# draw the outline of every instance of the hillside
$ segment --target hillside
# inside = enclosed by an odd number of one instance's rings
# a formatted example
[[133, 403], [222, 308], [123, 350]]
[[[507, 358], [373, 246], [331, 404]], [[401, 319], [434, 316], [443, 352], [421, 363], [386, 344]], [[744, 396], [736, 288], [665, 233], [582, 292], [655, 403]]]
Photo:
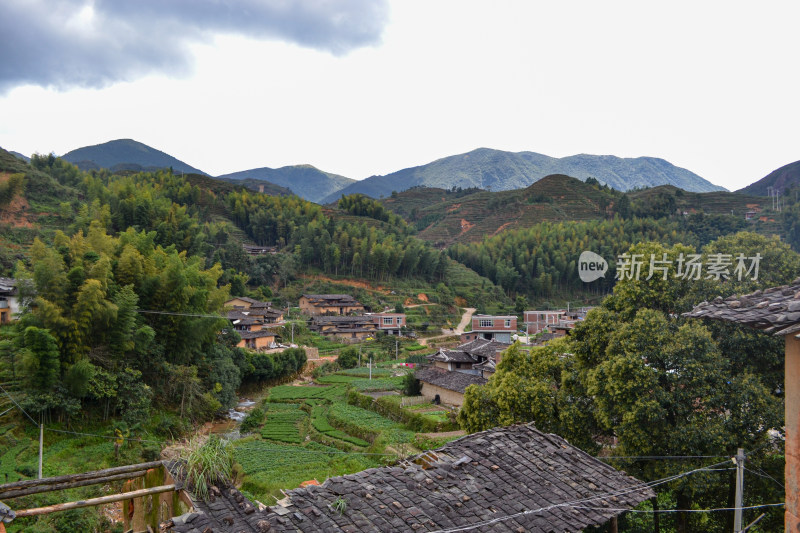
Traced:
[[524, 188], [548, 175], [561, 174], [573, 176], [583, 181], [591, 176], [617, 190], [625, 191], [635, 188], [671, 184], [690, 191], [704, 192], [724, 189], [709, 182], [688, 170], [677, 167], [662, 159], [649, 157], [625, 158], [582, 154], [563, 158], [555, 158], [532, 152], [508, 152], [483, 148], [468, 153], [443, 158], [421, 166], [404, 169], [384, 176], [374, 176], [355, 183], [325, 198], [323, 202], [328, 203], [337, 200], [341, 195], [360, 193], [374, 197], [389, 196], [392, 191], [401, 191], [416, 186], [449, 189], [454, 187], [483, 189], [500, 191]]
[[216, 178], [220, 182], [229, 183], [238, 186], [243, 186], [250, 190], [264, 193], [275, 196], [290, 196], [295, 194], [291, 188], [278, 185], [269, 181], [259, 179], [249, 178], [238, 180], [224, 180], [221, 178]]
[[505, 230], [525, 228], [544, 221], [588, 220], [605, 218], [619, 193], [591, 185], [566, 175], [550, 175], [522, 190], [494, 192], [474, 191], [449, 192], [442, 189], [417, 188], [402, 192], [383, 200], [384, 205], [389, 209], [405, 217], [419, 229], [419, 237], [440, 246], [446, 246], [456, 242], [474, 242]]
[[763, 178], [737, 191], [738, 193], [761, 196], [767, 196], [769, 186], [781, 191], [784, 191], [794, 185], [800, 184], [800, 160], [783, 166], [775, 170]]
[[[687, 192], [674, 186], [666, 185], [623, 193], [587, 183], [565, 175], [550, 175], [522, 190], [491, 192], [473, 189], [457, 191], [416, 187], [381, 200], [386, 207], [406, 219], [419, 230], [419, 237], [440, 246], [446, 246], [459, 242], [476, 242], [505, 230], [526, 228], [545, 221], [569, 221], [598, 220], [618, 214], [618, 201], [626, 196], [631, 208], [626, 216], [671, 216], [681, 213], [715, 215], [733, 215], [744, 220], [745, 213], [753, 211], [768, 215], [769, 202], [764, 198], [721, 191], [702, 193]], [[771, 225], [763, 230], [777, 231], [773, 221], [767, 220]]]
[[288, 188], [304, 199], [318, 203], [323, 203], [323, 199], [354, 183], [352, 179], [320, 170], [310, 165], [294, 165], [275, 169], [267, 167], [252, 169], [218, 176], [218, 178], [228, 180], [256, 180], [269, 182], [279, 186]]
[[101, 168], [106, 168], [116, 172], [125, 170], [142, 171], [147, 171], [165, 168], [172, 168], [175, 172], [206, 174], [168, 154], [131, 139], [119, 139], [96, 145], [79, 148], [71, 151], [60, 157], [74, 164], [82, 170], [95, 170]]

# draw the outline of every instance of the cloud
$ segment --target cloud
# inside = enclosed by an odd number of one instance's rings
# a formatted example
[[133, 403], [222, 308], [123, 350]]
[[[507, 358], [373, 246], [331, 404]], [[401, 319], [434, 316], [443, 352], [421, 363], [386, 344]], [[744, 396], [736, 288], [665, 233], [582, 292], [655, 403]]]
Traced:
[[387, 0], [126, 0], [4, 0], [0, 7], [0, 92], [25, 84], [65, 88], [77, 86], [100, 87], [119, 81], [128, 81], [152, 72], [183, 75], [191, 71], [193, 63], [190, 44], [210, 40], [216, 34], [236, 34], [258, 39], [278, 39], [340, 55], [378, 42], [388, 18]]

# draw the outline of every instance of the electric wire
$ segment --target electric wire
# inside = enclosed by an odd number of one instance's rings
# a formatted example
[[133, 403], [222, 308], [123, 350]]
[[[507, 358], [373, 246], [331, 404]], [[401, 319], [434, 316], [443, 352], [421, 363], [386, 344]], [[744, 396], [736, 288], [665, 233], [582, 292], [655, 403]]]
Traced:
[[471, 530], [477, 528], [530, 514], [540, 514], [557, 508], [568, 507], [575, 507], [581, 504], [596, 500], [618, 496], [667, 483], [690, 475], [726, 464], [728, 460], [695, 469], [650, 482], [640, 484], [632, 488], [615, 491], [597, 495], [587, 498], [560, 503], [551, 505], [537, 509], [531, 509], [481, 522], [464, 526], [453, 528], [437, 530], [431, 533], [452, 533]]
[[6, 395], [16, 407], [20, 409], [31, 421], [34, 425], [38, 427], [39, 425], [13, 398], [1, 385], [0, 387], [0, 391], [1, 391], [6, 394]]
[[766, 472], [759, 468], [757, 468], [758, 472], [749, 468], [745, 466], [744, 469], [749, 472], [755, 475], [766, 479], [770, 479], [782, 488], [785, 489], [785, 485]]

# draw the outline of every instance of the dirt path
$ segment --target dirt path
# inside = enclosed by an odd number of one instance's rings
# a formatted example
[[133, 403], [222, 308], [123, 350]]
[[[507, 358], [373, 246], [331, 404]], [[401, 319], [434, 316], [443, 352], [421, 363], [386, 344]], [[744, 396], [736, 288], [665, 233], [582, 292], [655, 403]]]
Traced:
[[444, 432], [424, 433], [420, 433], [416, 434], [431, 438], [456, 437], [466, 435], [466, 432], [463, 430], [458, 430], [456, 431]]
[[476, 310], [475, 308], [464, 308], [465, 311], [459, 324], [454, 330], [450, 330], [442, 329], [443, 334], [419, 340], [419, 345], [427, 346], [428, 341], [462, 334], [467, 326], [470, 322], [472, 317]]

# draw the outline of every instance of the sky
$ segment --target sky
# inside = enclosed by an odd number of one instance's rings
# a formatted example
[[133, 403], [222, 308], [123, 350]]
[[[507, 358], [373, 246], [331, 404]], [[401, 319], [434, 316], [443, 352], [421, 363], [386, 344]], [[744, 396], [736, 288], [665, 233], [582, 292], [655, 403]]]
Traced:
[[355, 179], [384, 174], [483, 147], [512, 151], [530, 151], [561, 157], [580, 153], [660, 157], [733, 191], [784, 165], [800, 159], [800, 70], [795, 26], [800, 14], [799, 2], [681, 1], [662, 2], [577, 0], [569, 2], [529, 0], [244, 0], [225, 2], [214, 0], [3, 0], [0, 4], [0, 147], [24, 153], [57, 153], [122, 138], [133, 138], [215, 176], [251, 168], [306, 164]]

